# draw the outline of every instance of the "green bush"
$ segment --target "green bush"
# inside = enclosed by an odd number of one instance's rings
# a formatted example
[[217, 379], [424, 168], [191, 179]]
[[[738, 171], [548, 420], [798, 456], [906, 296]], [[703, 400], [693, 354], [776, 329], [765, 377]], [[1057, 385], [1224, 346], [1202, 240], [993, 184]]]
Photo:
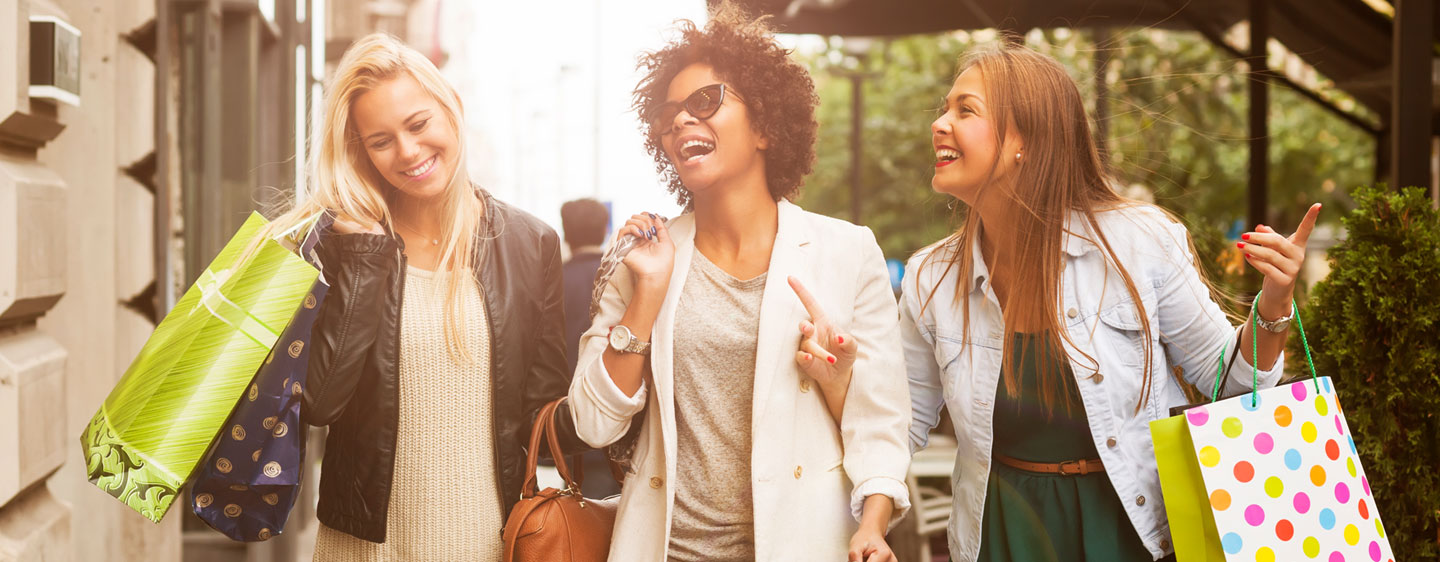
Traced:
[[[1329, 251], [1332, 272], [1315, 286], [1302, 316], [1319, 375], [1332, 377], [1352, 431], [1397, 560], [1440, 559], [1437, 529], [1440, 513], [1440, 396], [1440, 264], [1440, 217], [1423, 190], [1414, 188], [1396, 192], [1382, 187], [1357, 189], [1353, 195], [1359, 207], [1343, 219], [1348, 237]], [[1304, 368], [1300, 337], [1291, 337], [1288, 363], [1293, 372]]]

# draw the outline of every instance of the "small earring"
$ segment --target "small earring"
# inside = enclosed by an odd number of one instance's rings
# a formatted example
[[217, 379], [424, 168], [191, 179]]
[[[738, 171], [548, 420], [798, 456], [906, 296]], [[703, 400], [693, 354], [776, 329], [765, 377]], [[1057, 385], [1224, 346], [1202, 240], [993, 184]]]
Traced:
[[1015, 156], [1015, 159], [1017, 164], [1021, 161], [1022, 155], [1022, 153], [1018, 152], [1017, 152]]

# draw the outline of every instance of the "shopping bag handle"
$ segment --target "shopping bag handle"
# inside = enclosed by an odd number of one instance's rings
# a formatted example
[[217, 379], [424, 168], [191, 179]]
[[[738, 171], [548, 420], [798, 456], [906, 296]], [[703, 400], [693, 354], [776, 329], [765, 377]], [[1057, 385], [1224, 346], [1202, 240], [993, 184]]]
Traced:
[[[287, 239], [294, 241], [297, 246], [307, 237], [310, 231], [315, 225], [327, 210], [323, 208], [304, 218], [297, 222], [288, 229], [271, 237], [277, 240]], [[299, 233], [303, 230], [307, 236], [300, 236]]]
[[[1251, 323], [1252, 349], [1251, 363], [1252, 371], [1252, 390], [1251, 394], [1252, 406], [1258, 405], [1258, 336], [1258, 303], [1263, 290], [1258, 292], [1252, 302], [1249, 318]], [[1311, 351], [1306, 337], [1298, 307], [1292, 298], [1291, 306], [1293, 318], [1300, 335], [1312, 381], [1318, 394], [1320, 389]], [[1217, 363], [1217, 371], [1214, 388], [1212, 392], [1212, 402], [1218, 401], [1224, 367], [1224, 360], [1228, 345], [1228, 340], [1222, 347], [1222, 352]]]

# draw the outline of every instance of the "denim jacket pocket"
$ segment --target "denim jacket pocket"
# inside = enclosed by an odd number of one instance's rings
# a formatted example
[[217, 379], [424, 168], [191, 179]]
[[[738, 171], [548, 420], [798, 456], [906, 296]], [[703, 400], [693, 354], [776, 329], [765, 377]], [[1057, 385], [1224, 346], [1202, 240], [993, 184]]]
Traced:
[[[1146, 336], [1141, 317], [1141, 311], [1132, 300], [1126, 299], [1100, 311], [1098, 315], [1102, 326], [1097, 336], [1107, 343], [1108, 355], [1120, 361], [1121, 367], [1144, 368], [1146, 361], [1145, 354]], [[1152, 361], [1154, 360], [1154, 355], [1161, 352], [1157, 338], [1159, 327], [1154, 315], [1156, 306], [1153, 293], [1141, 292], [1141, 298], [1145, 314], [1149, 319]]]
[[959, 335], [950, 336], [937, 333], [935, 337], [935, 344], [934, 348], [935, 358], [940, 368], [942, 384], [942, 396], [948, 401], [954, 394], [954, 387], [959, 379], [954, 372], [954, 363], [958, 361], [965, 347]]

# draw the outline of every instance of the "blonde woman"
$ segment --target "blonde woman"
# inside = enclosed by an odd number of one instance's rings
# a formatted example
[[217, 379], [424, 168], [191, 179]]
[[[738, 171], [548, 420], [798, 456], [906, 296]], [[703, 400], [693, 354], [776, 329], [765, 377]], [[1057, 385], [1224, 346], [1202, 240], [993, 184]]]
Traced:
[[[305, 201], [273, 223], [282, 230], [323, 210], [336, 215], [334, 232], [322, 238], [317, 251], [330, 288], [315, 324], [301, 417], [310, 424], [329, 426], [320, 486], [316, 560], [500, 560], [503, 522], [522, 485], [524, 458], [521, 448], [538, 407], [565, 394], [568, 383], [563, 338], [563, 306], [558, 237], [537, 219], [494, 199], [466, 179], [461, 100], [428, 59], [391, 37], [378, 34], [359, 39], [341, 59], [326, 98], [324, 127], [316, 139], [311, 181]], [[571, 451], [584, 448], [562, 415], [561, 438]]]
[[[1186, 229], [1160, 208], [1120, 198], [1111, 188], [1095, 149], [1078, 87], [1055, 60], [1008, 41], [968, 53], [931, 129], [936, 158], [932, 188], [966, 203], [963, 228], [920, 252], [908, 262], [900, 321], [913, 402], [912, 443], [922, 448], [946, 405], [958, 438], [949, 539], [952, 561], [1150, 561], [1173, 554], [1148, 425], [1187, 400], [1171, 372], [1204, 389], [1212, 388], [1222, 347], [1229, 347], [1227, 393], [1274, 385], [1279, 380], [1293, 289], [1319, 205], [1311, 207], [1297, 233], [1287, 238], [1262, 225], [1242, 238], [1247, 261], [1265, 275], [1255, 331], [1248, 321], [1237, 327], [1225, 317], [1200, 274]], [[1260, 367], [1258, 381], [1252, 381], [1250, 364]]]
[[579, 435], [595, 447], [613, 443], [639, 424], [609, 555], [612, 561], [894, 561], [884, 533], [906, 510], [908, 400], [897, 332], [898, 316], [881, 252], [870, 230], [807, 212], [789, 202], [814, 161], [816, 99], [809, 73], [788, 57], [763, 24], [724, 8], [702, 29], [685, 24], [677, 41], [642, 59], [648, 74], [636, 89], [635, 104], [648, 128], [647, 146], [687, 213], [668, 222], [649, 214], [634, 215], [618, 232], [643, 238], [605, 289], [598, 314], [580, 342], [581, 353], [570, 396]]

